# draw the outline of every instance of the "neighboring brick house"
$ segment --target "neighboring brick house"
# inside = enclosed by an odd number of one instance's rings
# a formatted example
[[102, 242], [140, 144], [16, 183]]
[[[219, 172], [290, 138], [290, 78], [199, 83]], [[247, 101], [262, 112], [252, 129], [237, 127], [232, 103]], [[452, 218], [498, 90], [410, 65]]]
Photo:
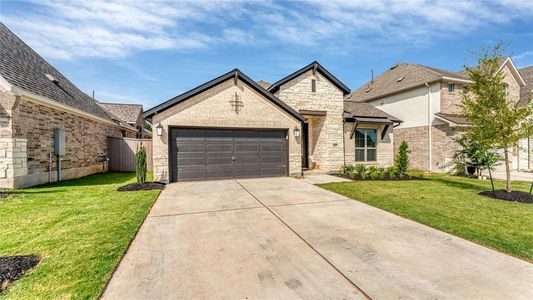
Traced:
[[99, 102], [98, 104], [113, 116], [118, 119], [123, 120], [133, 127], [137, 129], [136, 138], [143, 139], [151, 138], [151, 132], [146, 129], [146, 122], [143, 117], [143, 106], [139, 104], [113, 103], [105, 103]]
[[120, 120], [114, 118], [97, 104], [93, 99], [82, 92], [58, 71], [35, 52], [4, 25], [0, 24], [0, 188], [12, 188], [25, 187], [56, 180], [57, 161], [54, 152], [54, 128], [65, 130], [66, 155], [62, 156], [62, 179], [75, 178], [102, 171], [103, 167], [102, 158], [107, 154], [107, 136], [135, 136], [136, 129]]
[[[346, 100], [370, 104], [401, 119], [403, 123], [394, 130], [394, 146], [396, 152], [402, 140], [407, 141], [411, 150], [410, 162], [412, 168], [416, 169], [443, 172], [451, 171], [455, 169], [454, 153], [459, 149], [459, 145], [455, 142], [468, 123], [460, 114], [461, 93], [464, 87], [471, 83], [464, 72], [450, 72], [416, 64], [397, 64], [371, 81], [362, 86], [350, 95]], [[509, 100], [527, 102], [524, 91], [526, 84], [519, 71], [509, 57], [501, 60], [500, 70], [505, 74], [504, 82], [507, 88]], [[513, 168], [518, 169], [525, 163], [520, 159], [517, 147], [513, 152]]]
[[[153, 127], [154, 176], [158, 180], [174, 181], [273, 176], [301, 176], [304, 169], [319, 169], [325, 171], [334, 171], [347, 163], [361, 163], [387, 166], [392, 164], [393, 150], [392, 127], [402, 121], [365, 103], [346, 103], [343, 98], [351, 92], [346, 86], [317, 62], [312, 63], [272, 84], [264, 81], [256, 82], [237, 69], [227, 73], [159, 105], [147, 111], [144, 116], [152, 121]], [[158, 127], [162, 135], [157, 135]]]

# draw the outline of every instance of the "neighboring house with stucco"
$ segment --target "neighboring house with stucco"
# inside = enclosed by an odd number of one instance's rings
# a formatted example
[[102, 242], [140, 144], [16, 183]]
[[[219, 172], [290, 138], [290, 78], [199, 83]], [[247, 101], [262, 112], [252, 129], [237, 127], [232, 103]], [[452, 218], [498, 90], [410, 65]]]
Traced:
[[65, 155], [61, 156], [62, 172], [62, 179], [75, 178], [103, 171], [105, 158], [107, 154], [107, 136], [135, 137], [136, 129], [125, 122], [115, 118], [102, 108], [90, 97], [81, 91], [58, 71], [35, 52], [4, 25], [0, 22], [0, 188], [14, 188], [30, 186], [56, 180], [57, 160], [54, 154], [54, 129], [62, 129], [65, 134]]
[[[451, 72], [416, 64], [407, 64], [403, 63], [394, 66], [377, 77], [359, 88], [347, 97], [347, 101], [369, 104], [399, 118], [403, 121], [394, 131], [394, 148], [397, 150], [401, 141], [405, 140], [409, 145], [411, 151], [410, 156], [410, 163], [412, 168], [416, 169], [440, 172], [454, 171], [455, 167], [454, 154], [460, 147], [455, 141], [461, 134], [462, 130], [469, 125], [467, 120], [461, 116], [461, 93], [471, 82], [464, 72]], [[526, 90], [528, 86], [520, 72], [515, 66], [511, 58], [506, 58], [501, 60], [500, 70], [506, 75], [503, 80], [508, 94], [509, 99], [521, 105], [528, 102]], [[531, 169], [530, 143], [526, 140], [513, 149], [513, 169]], [[530, 81], [528, 89], [532, 90]]]
[[153, 159], [155, 180], [176, 181], [276, 176], [301, 176], [304, 170], [315, 169], [326, 171], [336, 171], [344, 164], [364, 163], [368, 165], [390, 166], [393, 162], [393, 127], [400, 124], [401, 120], [366, 103], [345, 102], [345, 97], [351, 93], [349, 88], [317, 62], [313, 62], [272, 84], [264, 81], [255, 82], [237, 68], [148, 110], [144, 115], [153, 125]]
[[141, 139], [147, 139], [151, 138], [151, 132], [146, 129], [146, 122], [143, 117], [143, 106], [140, 104], [114, 103], [105, 103], [99, 102], [98, 104], [113, 116], [117, 119], [123, 120], [128, 124], [137, 129], [136, 138]]

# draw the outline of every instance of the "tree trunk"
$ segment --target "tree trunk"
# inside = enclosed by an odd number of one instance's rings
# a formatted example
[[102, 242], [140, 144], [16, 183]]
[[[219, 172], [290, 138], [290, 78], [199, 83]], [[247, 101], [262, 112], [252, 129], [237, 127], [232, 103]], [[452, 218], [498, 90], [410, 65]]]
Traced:
[[505, 166], [506, 174], [506, 190], [507, 192], [511, 192], [511, 174], [509, 158], [509, 153], [507, 148], [505, 148], [504, 151]]

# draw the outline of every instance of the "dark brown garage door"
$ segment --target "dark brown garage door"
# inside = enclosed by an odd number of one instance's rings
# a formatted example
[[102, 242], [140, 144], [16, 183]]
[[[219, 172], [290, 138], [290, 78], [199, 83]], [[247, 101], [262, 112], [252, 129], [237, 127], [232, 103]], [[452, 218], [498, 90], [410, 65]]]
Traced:
[[170, 132], [171, 181], [180, 181], [235, 178], [283, 176], [288, 176], [288, 145], [286, 137], [287, 130], [239, 130], [217, 129], [185, 128], [172, 128]]

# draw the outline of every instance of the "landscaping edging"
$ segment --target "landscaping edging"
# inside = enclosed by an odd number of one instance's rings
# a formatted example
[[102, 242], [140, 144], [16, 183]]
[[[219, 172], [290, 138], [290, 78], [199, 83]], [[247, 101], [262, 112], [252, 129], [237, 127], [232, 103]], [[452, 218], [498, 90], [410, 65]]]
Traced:
[[345, 174], [333, 173], [329, 173], [329, 175], [347, 179], [354, 181], [399, 181], [420, 180], [427, 180], [426, 178], [413, 176], [408, 176], [408, 175], [401, 177], [398, 176], [391, 178], [387, 175], [386, 175], [382, 178], [371, 178], [368, 174], [364, 179], [358, 174], [356, 174], [353, 178]]

